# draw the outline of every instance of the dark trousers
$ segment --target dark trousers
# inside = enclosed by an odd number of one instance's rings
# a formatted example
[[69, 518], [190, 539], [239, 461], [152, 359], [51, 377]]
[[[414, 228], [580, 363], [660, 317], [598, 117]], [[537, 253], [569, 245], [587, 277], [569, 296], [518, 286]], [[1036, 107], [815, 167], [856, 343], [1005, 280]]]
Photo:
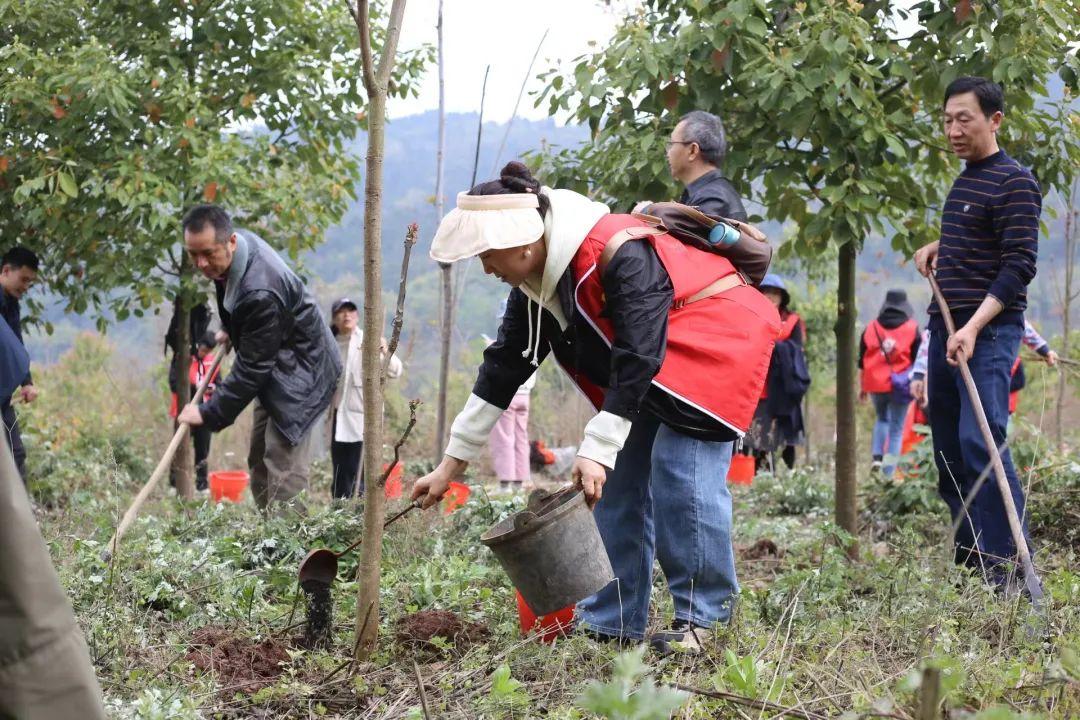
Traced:
[[196, 475], [196, 490], [206, 490], [208, 486], [208, 458], [211, 446], [212, 432], [204, 426], [199, 426], [191, 429], [192, 440], [194, 448], [194, 455]]
[[[962, 512], [964, 499], [991, 460], [959, 370], [946, 363], [946, 333], [933, 330], [929, 344], [928, 391], [932, 400], [929, 417], [939, 478], [939, 492], [949, 508], [954, 522]], [[995, 444], [1000, 448], [1005, 441], [1009, 412], [1010, 371], [1018, 351], [1023, 329], [1021, 324], [990, 325], [979, 334], [969, 366], [985, 412]], [[1000, 492], [994, 476], [990, 474], [961, 522], [955, 543], [955, 562], [976, 568], [987, 567], [991, 579], [1001, 579], [996, 567], [1013, 558], [1017, 552]], [[1027, 536], [1025, 500], [1009, 451], [1002, 451], [1002, 459], [1012, 496]]]
[[334, 440], [331, 445], [331, 455], [333, 471], [332, 492], [333, 497], [337, 499], [353, 497], [356, 489], [356, 482], [359, 481], [359, 493], [363, 494], [364, 486], [362, 462], [363, 442], [342, 442]]
[[[771, 471], [775, 472], [776, 468], [772, 468], [772, 458], [769, 452], [762, 450], [757, 450], [752, 452], [755, 460], [755, 472], [760, 470], [764, 467], [768, 467]], [[780, 453], [780, 457], [788, 469], [793, 469], [796, 459], [796, 446], [792, 445], [786, 445]]]
[[16, 413], [10, 401], [7, 401], [0, 408], [5, 434], [13, 456], [16, 467], [24, 483], [26, 482], [26, 470], [25, 465], [26, 451], [22, 441]]

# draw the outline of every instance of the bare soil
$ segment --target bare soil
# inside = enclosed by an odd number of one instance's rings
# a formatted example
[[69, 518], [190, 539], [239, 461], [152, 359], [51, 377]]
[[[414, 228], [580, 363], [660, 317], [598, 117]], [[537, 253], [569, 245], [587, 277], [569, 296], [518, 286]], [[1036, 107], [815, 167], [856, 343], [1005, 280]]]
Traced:
[[217, 626], [205, 626], [194, 633], [187, 659], [191, 661], [201, 670], [215, 673], [224, 692], [239, 692], [253, 693], [275, 682], [290, 661], [285, 645], [272, 638], [258, 640], [238, 635], [232, 630]]

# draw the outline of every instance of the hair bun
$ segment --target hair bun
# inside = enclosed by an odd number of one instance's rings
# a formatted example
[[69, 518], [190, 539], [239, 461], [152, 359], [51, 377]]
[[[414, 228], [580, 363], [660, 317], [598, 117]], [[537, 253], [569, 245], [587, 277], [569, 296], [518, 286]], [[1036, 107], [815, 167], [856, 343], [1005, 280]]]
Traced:
[[509, 161], [500, 172], [500, 181], [506, 188], [521, 192], [539, 193], [540, 185], [526, 165], [518, 161]]

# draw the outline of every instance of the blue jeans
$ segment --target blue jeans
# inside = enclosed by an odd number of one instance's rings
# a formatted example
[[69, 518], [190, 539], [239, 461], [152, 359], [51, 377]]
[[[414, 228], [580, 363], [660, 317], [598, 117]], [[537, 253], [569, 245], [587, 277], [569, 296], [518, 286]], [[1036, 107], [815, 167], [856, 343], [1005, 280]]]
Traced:
[[674, 601], [675, 617], [705, 627], [729, 620], [737, 586], [731, 538], [732, 503], [726, 480], [732, 452], [732, 442], [704, 442], [673, 431], [644, 410], [635, 421], [594, 512], [616, 579], [598, 593], [580, 602], [577, 607], [583, 626], [601, 634], [637, 640], [644, 637], [647, 626], [654, 559], [658, 559]]
[[903, 427], [909, 402], [898, 403], [892, 400], [892, 393], [872, 393], [871, 397], [876, 414], [876, 418], [872, 435], [872, 456], [883, 458], [882, 472], [887, 477], [891, 477], [901, 454]]
[[[928, 360], [929, 417], [939, 478], [939, 492], [949, 508], [954, 522], [962, 511], [964, 499], [991, 460], [959, 370], [946, 363], [946, 333], [935, 330], [931, 333]], [[1017, 355], [1023, 330], [1022, 324], [1010, 324], [986, 326], [978, 336], [972, 358], [968, 362], [995, 442], [1000, 448], [1006, 438], [1011, 367]], [[957, 533], [954, 550], [956, 562], [976, 568], [986, 567], [995, 580], [999, 575], [993, 568], [1015, 557], [1016, 550], [1003, 501], [994, 477], [991, 473], [975, 498]], [[1002, 459], [1013, 498], [1027, 537], [1025, 499], [1009, 451], [1002, 451]]]

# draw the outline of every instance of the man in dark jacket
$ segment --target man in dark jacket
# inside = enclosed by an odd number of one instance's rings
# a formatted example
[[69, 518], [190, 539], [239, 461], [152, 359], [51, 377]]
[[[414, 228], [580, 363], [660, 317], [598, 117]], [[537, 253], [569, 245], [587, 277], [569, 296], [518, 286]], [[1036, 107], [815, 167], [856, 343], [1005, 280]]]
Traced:
[[667, 145], [667, 159], [673, 177], [686, 186], [678, 202], [695, 207], [707, 214], [745, 222], [748, 218], [738, 193], [719, 169], [726, 155], [726, 140], [723, 126], [719, 117], [704, 111], [696, 110], [685, 115], [676, 126]]
[[208, 402], [184, 408], [177, 420], [217, 431], [231, 424], [249, 403], [256, 400], [249, 457], [252, 491], [257, 505], [264, 510], [272, 503], [289, 501], [308, 486], [310, 432], [317, 418], [328, 407], [342, 369], [336, 343], [312, 296], [278, 254], [253, 232], [235, 229], [227, 213], [217, 206], [203, 205], [191, 209], [183, 220], [185, 246], [195, 266], [214, 283], [223, 330], [218, 340], [230, 341], [238, 354], [232, 369]]
[[[22, 334], [20, 300], [36, 280], [39, 267], [38, 256], [29, 249], [16, 246], [6, 252], [0, 262], [0, 313], [20, 344], [24, 344]], [[16, 414], [12, 404], [13, 398], [10, 394], [0, 400], [0, 409], [8, 442], [18, 470], [25, 483], [25, 466], [26, 452], [23, 444]], [[15, 396], [25, 403], [33, 402], [39, 394], [28, 370], [18, 383], [20, 387]]]

